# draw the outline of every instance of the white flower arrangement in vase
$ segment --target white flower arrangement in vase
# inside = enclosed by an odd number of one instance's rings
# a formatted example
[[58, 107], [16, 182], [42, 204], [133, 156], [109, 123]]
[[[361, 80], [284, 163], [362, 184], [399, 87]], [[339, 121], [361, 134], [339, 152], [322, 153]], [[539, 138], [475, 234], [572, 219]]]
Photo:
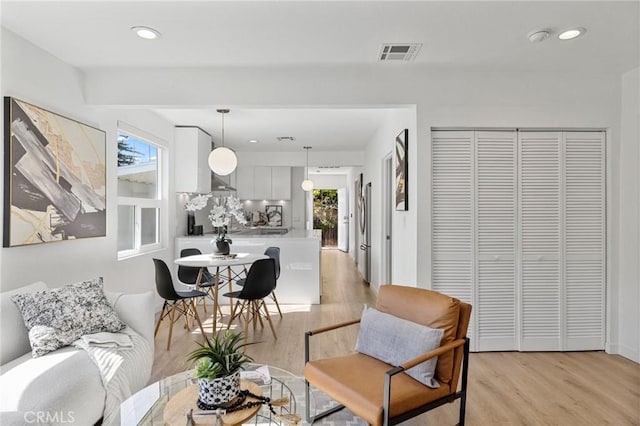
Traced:
[[227, 230], [226, 226], [230, 225], [232, 217], [236, 219], [241, 225], [245, 225], [247, 222], [242, 205], [237, 197], [231, 195], [227, 197], [214, 198], [214, 205], [210, 211], [209, 216], [212, 226], [218, 230], [218, 237], [211, 243], [218, 242], [225, 242], [229, 244], [232, 243], [231, 239], [226, 237]]

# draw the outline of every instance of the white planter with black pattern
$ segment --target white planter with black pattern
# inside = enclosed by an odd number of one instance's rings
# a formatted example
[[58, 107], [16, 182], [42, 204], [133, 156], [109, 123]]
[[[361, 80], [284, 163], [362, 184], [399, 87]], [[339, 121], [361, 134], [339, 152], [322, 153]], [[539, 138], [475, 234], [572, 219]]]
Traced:
[[218, 406], [226, 403], [232, 400], [238, 396], [240, 392], [240, 372], [239, 370], [231, 375], [211, 380], [205, 379], [198, 379], [199, 389], [199, 400], [208, 405], [214, 405]]

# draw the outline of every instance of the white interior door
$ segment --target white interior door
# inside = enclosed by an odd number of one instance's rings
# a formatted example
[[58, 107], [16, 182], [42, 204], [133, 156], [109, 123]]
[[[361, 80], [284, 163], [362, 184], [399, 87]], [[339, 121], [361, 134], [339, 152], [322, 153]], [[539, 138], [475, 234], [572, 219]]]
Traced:
[[[432, 213], [432, 239], [431, 243], [432, 267], [431, 275], [432, 289], [476, 306], [474, 302], [474, 277], [473, 192], [474, 165], [473, 158], [473, 131], [433, 131], [432, 136], [432, 195], [431, 199]], [[478, 350], [474, 331], [475, 325], [476, 309], [473, 309], [468, 334], [471, 340], [472, 350]]]
[[432, 131], [432, 288], [473, 304], [470, 332], [472, 350], [603, 350], [605, 336], [606, 242], [606, 209], [605, 133], [599, 131], [585, 132], [563, 131], [469, 131]]
[[565, 268], [564, 272], [566, 313], [564, 350], [581, 350], [604, 349], [605, 339], [605, 286], [606, 280], [605, 257], [606, 248], [605, 193], [605, 132], [564, 132], [565, 189], [564, 227], [565, 239]]
[[338, 202], [338, 249], [344, 252], [348, 252], [349, 242], [349, 207], [348, 196], [346, 188], [337, 188]]
[[517, 304], [516, 281], [516, 252], [517, 156], [516, 131], [475, 131], [475, 218], [476, 290], [477, 350], [484, 351], [513, 350], [517, 349], [517, 325], [516, 318]]
[[382, 264], [382, 283], [393, 283], [392, 273], [393, 269], [392, 262], [393, 258], [392, 247], [392, 234], [394, 203], [394, 198], [395, 194], [393, 189], [395, 177], [393, 171], [393, 160], [390, 153], [383, 161], [383, 192], [382, 196], [383, 202], [383, 220], [382, 239], [383, 243]]

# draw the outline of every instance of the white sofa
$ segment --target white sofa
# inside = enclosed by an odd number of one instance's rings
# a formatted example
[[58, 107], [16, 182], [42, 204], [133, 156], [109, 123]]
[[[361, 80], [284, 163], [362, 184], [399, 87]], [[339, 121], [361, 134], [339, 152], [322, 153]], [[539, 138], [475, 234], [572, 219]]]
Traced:
[[[48, 288], [44, 282], [39, 282], [0, 294], [0, 425], [44, 424], [77, 425], [94, 425], [105, 415], [105, 390], [100, 372], [86, 351], [69, 345], [37, 358], [32, 357], [28, 334], [20, 312], [11, 299], [12, 294], [40, 291]], [[153, 357], [154, 296], [151, 292], [140, 294], [105, 293], [109, 302], [115, 309], [121, 320], [145, 339], [151, 345], [144, 352], [144, 359], [140, 360], [144, 367], [123, 365], [130, 393], [134, 393], [145, 386], [149, 380]]]

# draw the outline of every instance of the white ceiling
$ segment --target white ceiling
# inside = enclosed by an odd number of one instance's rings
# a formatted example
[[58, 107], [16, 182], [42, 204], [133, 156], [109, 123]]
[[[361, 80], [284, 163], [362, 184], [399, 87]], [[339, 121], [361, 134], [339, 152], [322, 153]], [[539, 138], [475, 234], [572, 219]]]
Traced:
[[[424, 43], [415, 63], [456, 69], [547, 70], [620, 70], [632, 68], [638, 64], [638, 2], [514, 1], [483, 2], [436, 1], [386, 2], [356, 1], [159, 1], [56, 1], [2, 0], [2, 25], [67, 62], [81, 68], [126, 66], [131, 67], [159, 66], [178, 67], [316, 64], [374, 64], [381, 43], [409, 42]], [[536, 45], [530, 44], [525, 36], [532, 30], [546, 28], [557, 30], [577, 25], [588, 28], [587, 35], [572, 42], [561, 42], [555, 39]], [[138, 39], [129, 29], [138, 25], [152, 26], [163, 34], [156, 42]]]
[[[3, 26], [72, 65], [84, 70], [103, 67], [226, 67], [233, 73], [233, 67], [274, 66], [327, 66], [422, 67], [427, 70], [563, 71], [620, 73], [638, 66], [640, 37], [639, 26], [640, 2], [526, 1], [408, 1], [214, 1], [57, 1], [1, 0]], [[240, 150], [282, 150], [287, 143], [274, 141], [276, 136], [295, 136], [298, 150], [303, 144], [323, 149], [361, 149], [376, 129], [385, 110], [276, 109], [268, 110], [235, 108], [226, 119], [226, 143]], [[176, 125], [199, 125], [219, 140], [220, 118], [214, 108], [182, 109], [177, 104], [175, 109], [156, 110]], [[423, 43], [414, 63], [376, 63], [381, 43]], [[525, 36], [533, 30], [546, 28], [554, 32], [573, 26], [587, 27], [586, 35], [570, 42], [562, 42], [554, 37], [542, 43], [532, 45]], [[139, 40], [129, 29], [138, 25], [150, 26], [162, 32], [162, 37], [154, 41]], [[259, 139], [259, 145], [248, 147], [247, 139]]]
[[[311, 146], [316, 150], [332, 151], [355, 150], [363, 150], [375, 132], [389, 110], [385, 109], [294, 109], [232, 109], [225, 116], [225, 145], [230, 146], [239, 151], [301, 151], [303, 146]], [[196, 125], [212, 135], [217, 144], [221, 142], [221, 114], [217, 113], [213, 107], [209, 109], [156, 109], [155, 111], [176, 125]], [[295, 142], [277, 141], [277, 136], [294, 136]], [[258, 140], [258, 143], [250, 143], [249, 140]]]

